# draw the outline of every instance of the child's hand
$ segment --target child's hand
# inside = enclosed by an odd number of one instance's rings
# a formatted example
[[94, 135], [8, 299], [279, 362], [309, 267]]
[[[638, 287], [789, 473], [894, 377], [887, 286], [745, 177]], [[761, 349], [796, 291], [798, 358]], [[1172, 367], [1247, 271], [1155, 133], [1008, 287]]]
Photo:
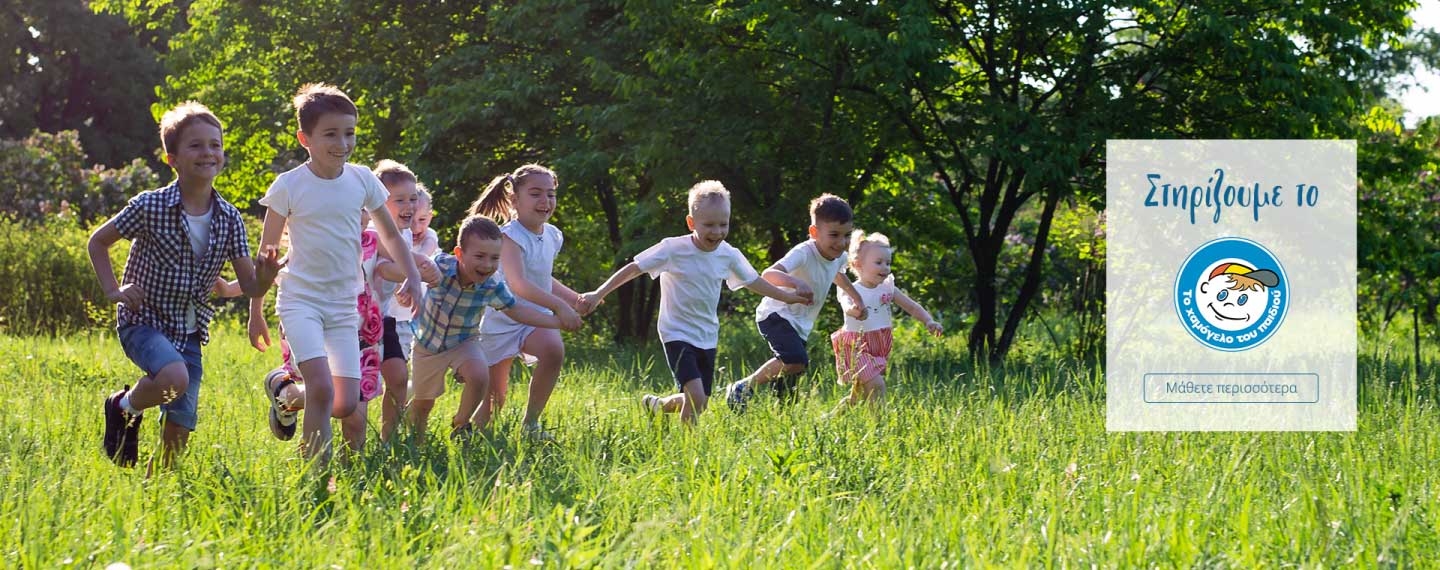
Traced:
[[811, 295], [803, 296], [797, 293], [787, 293], [784, 298], [780, 299], [787, 304], [811, 305], [813, 301], [813, 294]]
[[796, 286], [794, 289], [794, 293], [804, 299], [806, 299], [802, 302], [797, 303], [809, 305], [813, 303], [814, 299], [814, 293], [811, 287], [806, 283], [802, 281], [796, 280]]
[[268, 324], [262, 315], [252, 311], [247, 325], [247, 329], [252, 347], [261, 352], [265, 352], [272, 343], [269, 334]]
[[857, 320], [865, 320], [868, 315], [868, 309], [863, 305], [853, 305], [845, 311], [845, 314]]
[[267, 287], [273, 282], [282, 268], [288, 263], [288, 259], [284, 259], [280, 258], [277, 247], [273, 245], [264, 248], [256, 259], [256, 263], [255, 268], [257, 281]]
[[934, 335], [938, 337], [943, 334], [943, 326], [938, 322], [932, 319], [925, 323], [926, 328]]
[[581, 325], [580, 317], [574, 309], [566, 305], [561, 305], [561, 310], [554, 314], [559, 320], [562, 330], [568, 331], [572, 332], [579, 329]]
[[407, 278], [395, 292], [395, 299], [403, 307], [408, 307], [411, 311], [412, 316], [418, 316], [420, 308], [419, 300], [423, 298], [423, 293], [419, 283], [414, 283]]
[[427, 259], [417, 263], [417, 269], [422, 281], [430, 287], [438, 286], [442, 276], [438, 268], [432, 260]]
[[145, 295], [143, 289], [137, 284], [130, 283], [121, 285], [116, 291], [107, 294], [108, 299], [114, 302], [119, 302], [132, 309], [137, 308], [144, 301]]
[[595, 310], [604, 301], [598, 298], [597, 292], [588, 292], [579, 295], [576, 304], [576, 310], [582, 317], [587, 316]]

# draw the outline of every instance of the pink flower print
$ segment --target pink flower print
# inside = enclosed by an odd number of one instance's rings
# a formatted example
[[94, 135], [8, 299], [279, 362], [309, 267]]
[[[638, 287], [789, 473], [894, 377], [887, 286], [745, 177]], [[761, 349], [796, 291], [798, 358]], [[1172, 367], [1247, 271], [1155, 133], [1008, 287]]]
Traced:
[[374, 346], [362, 350], [361, 361], [360, 396], [362, 401], [369, 401], [380, 395], [383, 391], [383, 385], [380, 379], [380, 366], [381, 362], [379, 353], [380, 347]]
[[881, 294], [880, 302], [881, 306], [890, 304], [893, 300], [893, 294], [889, 293]]
[[378, 234], [374, 231], [368, 229], [362, 232], [361, 241], [362, 261], [367, 260], [375, 256], [378, 250]]
[[283, 367], [287, 373], [291, 375], [297, 382], [302, 380], [301, 376], [293, 360], [293, 356], [291, 350], [288, 340], [282, 337], [280, 342], [282, 353], [282, 357]]
[[380, 342], [383, 334], [383, 318], [379, 306], [375, 301], [368, 286], [357, 298], [357, 306], [361, 320], [359, 335], [362, 346], [369, 346]]

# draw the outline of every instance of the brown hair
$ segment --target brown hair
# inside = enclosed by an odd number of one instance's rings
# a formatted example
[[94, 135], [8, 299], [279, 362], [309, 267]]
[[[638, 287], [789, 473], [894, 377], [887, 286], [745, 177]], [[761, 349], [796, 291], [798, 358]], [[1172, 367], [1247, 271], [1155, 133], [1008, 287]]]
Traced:
[[403, 182], [418, 183], [418, 179], [414, 173], [404, 165], [393, 160], [387, 159], [383, 159], [377, 163], [373, 171], [374, 173], [387, 188], [392, 185]]
[[310, 133], [322, 115], [334, 113], [358, 117], [358, 111], [352, 100], [342, 91], [334, 86], [321, 83], [303, 85], [297, 92], [292, 101], [297, 113], [297, 118], [302, 132]]
[[502, 232], [494, 220], [482, 215], [470, 215], [462, 221], [457, 238], [457, 247], [463, 248], [467, 239], [502, 240]]
[[812, 200], [809, 207], [811, 219], [811, 225], [817, 225], [822, 222], [843, 224], [853, 221], [853, 211], [845, 200], [832, 194], [826, 193]]
[[163, 149], [166, 154], [172, 154], [179, 143], [179, 138], [185, 128], [198, 121], [209, 124], [223, 131], [223, 127], [218, 118], [206, 106], [194, 101], [187, 101], [179, 104], [165, 113], [161, 119], [159, 129]]
[[553, 170], [534, 163], [521, 166], [512, 173], [495, 177], [469, 209], [468, 215], [483, 215], [502, 222], [511, 218], [513, 214], [514, 193], [525, 177], [540, 174], [548, 175], [558, 185], [558, 178]]

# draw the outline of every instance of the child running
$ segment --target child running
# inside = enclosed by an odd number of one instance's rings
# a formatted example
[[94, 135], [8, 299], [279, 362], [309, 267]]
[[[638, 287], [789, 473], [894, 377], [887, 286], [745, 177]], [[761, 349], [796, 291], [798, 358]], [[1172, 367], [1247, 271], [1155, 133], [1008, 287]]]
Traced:
[[742, 287], [787, 304], [807, 304], [812, 301], [807, 294], [786, 292], [761, 278], [741, 252], [724, 241], [728, 234], [730, 219], [730, 194], [719, 181], [706, 180], [689, 189], [687, 224], [692, 233], [665, 239], [635, 256], [635, 260], [620, 269], [595, 291], [582, 295], [582, 306], [592, 309], [615, 289], [644, 273], [660, 279], [661, 303], [657, 327], [676, 386], [676, 393], [667, 397], [645, 394], [641, 403], [651, 412], [679, 413], [684, 423], [693, 425], [707, 407], [713, 384], [719, 331], [717, 309], [723, 280], [733, 291]]

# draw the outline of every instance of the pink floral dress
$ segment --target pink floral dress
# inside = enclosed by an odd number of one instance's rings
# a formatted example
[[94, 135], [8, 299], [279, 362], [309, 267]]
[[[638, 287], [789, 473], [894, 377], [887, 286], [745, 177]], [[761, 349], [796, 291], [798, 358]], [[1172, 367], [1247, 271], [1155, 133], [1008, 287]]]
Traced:
[[[373, 230], [366, 229], [361, 235], [362, 265], [365, 275], [365, 288], [357, 297], [357, 306], [361, 319], [359, 331], [359, 340], [361, 351], [360, 401], [369, 401], [383, 394], [383, 383], [380, 378], [381, 348], [381, 341], [383, 334], [383, 314], [369, 285], [370, 279], [378, 262], [378, 234]], [[293, 360], [288, 342], [282, 336], [281, 340], [283, 367], [293, 381], [304, 382]]]

